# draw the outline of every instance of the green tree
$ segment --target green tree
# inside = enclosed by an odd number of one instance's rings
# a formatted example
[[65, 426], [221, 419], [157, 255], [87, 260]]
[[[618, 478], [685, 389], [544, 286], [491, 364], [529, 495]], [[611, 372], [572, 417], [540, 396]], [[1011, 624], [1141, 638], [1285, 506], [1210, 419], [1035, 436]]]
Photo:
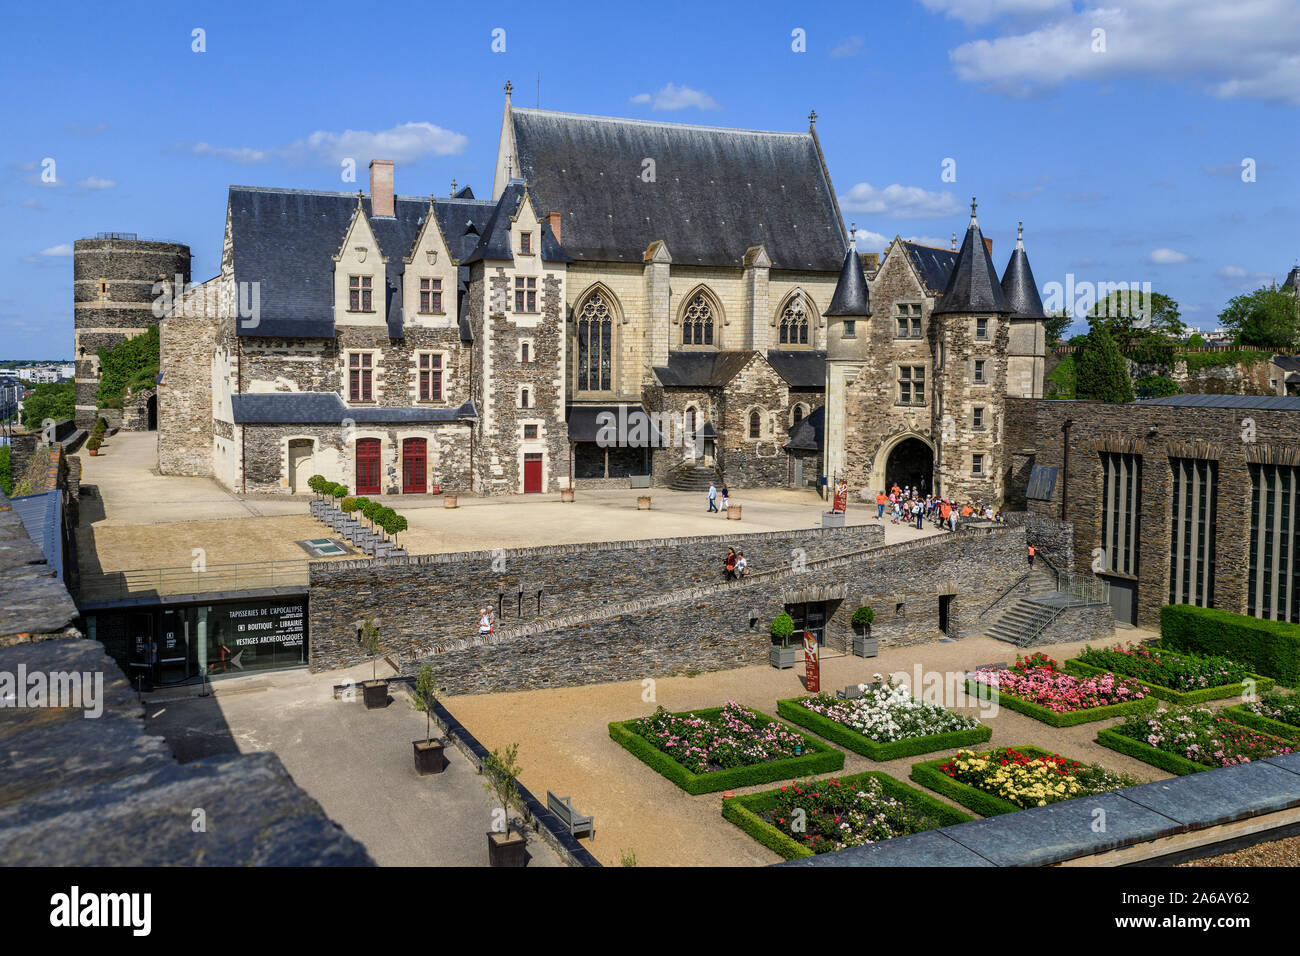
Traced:
[[1232, 330], [1238, 343], [1242, 345], [1283, 350], [1290, 350], [1300, 336], [1300, 320], [1297, 315], [1297, 299], [1286, 293], [1263, 287], [1252, 292], [1240, 294], [1231, 299], [1218, 316], [1224, 327]]
[[1138, 346], [1151, 343], [1153, 337], [1162, 343], [1180, 342], [1186, 333], [1186, 326], [1181, 319], [1181, 312], [1177, 302], [1170, 297], [1157, 292], [1145, 294], [1135, 290], [1128, 291], [1120, 290], [1112, 292], [1095, 304], [1088, 314], [1089, 325], [1103, 324], [1119, 348], [1125, 352]]
[[38, 384], [24, 402], [22, 417], [24, 426], [30, 431], [40, 430], [43, 420], [49, 419], [58, 420], [74, 417], [75, 412], [75, 386], [73, 382]]
[[1200, 333], [1193, 333], [1189, 338], [1187, 344], [1191, 348], [1199, 348], [1205, 345], [1204, 339]]
[[1049, 347], [1058, 342], [1064, 341], [1073, 321], [1072, 317], [1065, 309], [1052, 311], [1047, 313], [1047, 318], [1044, 323], [1045, 335], [1045, 341]]
[[[1065, 355], [1051, 372], [1046, 377], [1045, 397], [1051, 399], [1072, 399], [1076, 397], [1076, 368], [1074, 355]], [[1078, 344], [1086, 344], [1086, 335], [1084, 341]]]
[[1093, 324], [1088, 336], [1088, 340], [1082, 351], [1076, 355], [1076, 397], [1080, 399], [1091, 399], [1114, 403], [1124, 403], [1133, 401], [1133, 389], [1125, 361], [1103, 322]]

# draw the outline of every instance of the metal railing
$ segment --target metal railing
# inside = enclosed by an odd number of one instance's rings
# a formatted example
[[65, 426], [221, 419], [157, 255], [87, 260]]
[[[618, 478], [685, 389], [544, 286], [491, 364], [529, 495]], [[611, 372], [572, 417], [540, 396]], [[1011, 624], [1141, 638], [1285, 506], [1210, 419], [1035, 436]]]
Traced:
[[202, 571], [190, 567], [148, 569], [81, 574], [78, 596], [82, 603], [121, 600], [149, 595], [169, 595], [286, 587], [305, 587], [309, 583], [308, 560], [296, 560], [207, 565]]
[[1057, 585], [1057, 594], [1065, 594], [1065, 601], [1055, 605], [1054, 611], [1037, 626], [1025, 640], [1023, 646], [1030, 646], [1034, 640], [1068, 608], [1088, 605], [1109, 604], [1109, 583], [1091, 576], [1072, 571], [1056, 571]]

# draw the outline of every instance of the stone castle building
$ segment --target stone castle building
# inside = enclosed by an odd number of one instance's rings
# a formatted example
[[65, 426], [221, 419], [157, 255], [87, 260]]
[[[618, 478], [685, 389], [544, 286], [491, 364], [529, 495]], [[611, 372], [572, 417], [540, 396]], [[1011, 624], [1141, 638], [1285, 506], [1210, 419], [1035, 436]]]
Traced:
[[627, 483], [630, 477], [687, 488], [716, 477], [734, 487], [803, 485], [829, 474], [865, 491], [896, 479], [990, 502], [1001, 498], [1001, 434], [1005, 394], [1042, 395], [1043, 311], [1020, 243], [1000, 283], [973, 214], [961, 251], [932, 249], [896, 239], [882, 257], [858, 255], [845, 229], [812, 118], [806, 133], [759, 132], [577, 115], [513, 107], [508, 86], [491, 199], [479, 199], [466, 187], [445, 198], [396, 196], [392, 162], [372, 161], [369, 194], [230, 187], [220, 276], [188, 289], [162, 324], [159, 465], [163, 474], [212, 475], [233, 490], [305, 492], [307, 477], [318, 472], [360, 494], [552, 492], [575, 484]]

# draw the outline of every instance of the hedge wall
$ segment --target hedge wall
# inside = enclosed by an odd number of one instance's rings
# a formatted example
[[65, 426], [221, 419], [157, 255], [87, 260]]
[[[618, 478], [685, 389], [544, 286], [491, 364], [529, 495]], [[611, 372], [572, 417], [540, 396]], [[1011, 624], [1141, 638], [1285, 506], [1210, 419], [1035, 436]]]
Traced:
[[[747, 796], [723, 799], [721, 815], [759, 842], [788, 860], [803, 858], [815, 855], [809, 849], [761, 818], [758, 814], [771, 809], [780, 798], [781, 790], [771, 790]], [[947, 826], [974, 820], [972, 816], [937, 800], [883, 772], [873, 771], [839, 778], [840, 783], [846, 785], [859, 785], [872, 778], [879, 780], [883, 792], [916, 812], [925, 814], [935, 820], [938, 826]]]
[[[1155, 697], [1176, 705], [1189, 705], [1240, 696], [1243, 690], [1241, 683], [1236, 683], [1189, 691], [1181, 691], [1142, 680], [1143, 686], [1148, 688], [1151, 694]], [[1062, 666], [1065, 671], [1076, 676], [1093, 676], [1111, 672], [1124, 676], [1119, 670], [1108, 671], [1082, 662], [1073, 658], [1064, 662]], [[1254, 674], [1250, 676], [1256, 681], [1256, 691], [1262, 694], [1274, 686], [1274, 681], [1270, 678]]]
[[[634, 720], [610, 723], [608, 727], [610, 737], [642, 761], [690, 794], [696, 795], [835, 771], [843, 768], [845, 757], [843, 752], [804, 736], [805, 753], [796, 757], [699, 774], [693, 773], [635, 731]], [[688, 714], [707, 719], [721, 713], [724, 708], [712, 708], [674, 714], [683, 718]], [[754, 710], [757, 715], [772, 720], [768, 715]]]
[[778, 715], [811, 731], [823, 738], [876, 761], [884, 761], [970, 745], [986, 741], [992, 736], [992, 728], [982, 724], [976, 728], [901, 740], [888, 743], [877, 742], [854, 730], [802, 706], [799, 702], [802, 698], [778, 700]]
[[1278, 737], [1288, 741], [1295, 741], [1300, 740], [1300, 726], [1294, 726], [1252, 712], [1243, 704], [1224, 707], [1220, 714], [1227, 717], [1235, 723], [1263, 733]]
[[[953, 757], [946, 757], [941, 759], [914, 764], [910, 774], [911, 779], [950, 798], [984, 817], [994, 816], [1026, 809], [1009, 801], [954, 779], [939, 768]], [[1011, 748], [1029, 757], [1051, 756], [1053, 752], [1034, 747], [1017, 747]]]
[[[1137, 700], [1061, 713], [1053, 711], [1046, 707], [999, 690], [995, 697], [981, 697], [993, 701], [1011, 710], [1024, 714], [1054, 727], [1066, 727], [1116, 717], [1149, 712], [1155, 710], [1159, 703], [1159, 697], [1149, 696]], [[982, 685], [967, 680], [967, 693], [978, 697]]]
[[1227, 656], [1251, 665], [1260, 673], [1276, 679], [1287, 687], [1300, 685], [1300, 625], [1256, 618], [1223, 610], [1185, 605], [1165, 605], [1160, 612], [1161, 642], [1172, 649]]

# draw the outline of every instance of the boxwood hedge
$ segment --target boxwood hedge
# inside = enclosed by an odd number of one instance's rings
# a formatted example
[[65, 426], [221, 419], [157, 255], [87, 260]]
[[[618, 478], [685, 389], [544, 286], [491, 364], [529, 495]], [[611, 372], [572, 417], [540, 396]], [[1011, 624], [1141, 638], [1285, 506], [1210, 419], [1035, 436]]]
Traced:
[[1251, 712], [1243, 703], [1222, 708], [1221, 714], [1236, 723], [1254, 730], [1281, 738], [1290, 741], [1300, 740], [1300, 726], [1295, 726]]
[[1264, 620], [1219, 609], [1197, 607], [1188, 605], [1165, 605], [1160, 612], [1161, 643], [1171, 649], [1226, 656], [1250, 665], [1259, 673], [1276, 679], [1286, 686], [1300, 685], [1300, 625], [1280, 621]]
[[[758, 814], [772, 809], [780, 798], [781, 790], [776, 789], [750, 795], [723, 799], [721, 815], [759, 842], [788, 860], [808, 857], [815, 854], [809, 849], [761, 818]], [[904, 804], [913, 811], [927, 815], [939, 826], [947, 826], [974, 820], [972, 816], [937, 800], [920, 790], [909, 786], [882, 772], [872, 771], [839, 778], [842, 785], [860, 785], [873, 778], [879, 781], [883, 792]]]
[[1141, 699], [1068, 712], [1055, 712], [1046, 707], [999, 690], [995, 697], [988, 697], [987, 685], [980, 685], [973, 681], [967, 681], [967, 694], [995, 701], [1001, 706], [1028, 716], [1055, 727], [1064, 727], [1116, 717], [1148, 712], [1157, 708], [1160, 699], [1150, 695]]
[[970, 745], [986, 741], [991, 737], [992, 728], [982, 724], [975, 728], [883, 743], [874, 740], [840, 723], [808, 709], [799, 702], [804, 698], [778, 700], [778, 714], [825, 739], [876, 761], [884, 761]]
[[[913, 765], [910, 775], [911, 779], [950, 798], [984, 817], [994, 816], [1019, 811], [1023, 808], [1009, 801], [954, 779], [939, 768], [954, 757], [950, 756]], [[1019, 746], [1012, 748], [1026, 756], [1035, 757], [1051, 756], [1053, 752], [1029, 746]]]
[[1099, 729], [1096, 741], [1102, 745], [1177, 775], [1187, 775], [1205, 770], [1214, 769], [1209, 766], [1192, 761], [1180, 755], [1167, 752], [1108, 728]]
[[[699, 774], [694, 773], [657, 748], [634, 729], [635, 719], [608, 724], [609, 736], [632, 754], [688, 793], [695, 795], [835, 771], [843, 768], [845, 757], [843, 752], [803, 735], [805, 753], [796, 757]], [[707, 719], [720, 714], [724, 708], [711, 708], [679, 713], [673, 716], [685, 717], [689, 714]], [[752, 712], [773, 722], [773, 718], [751, 708]]]
[[[1176, 705], [1189, 705], [1240, 696], [1244, 690], [1240, 682], [1189, 691], [1181, 691], [1142, 680], [1143, 685], [1148, 688], [1153, 696]], [[1093, 666], [1074, 658], [1064, 661], [1062, 668], [1068, 673], [1078, 676], [1092, 676], [1107, 673], [1106, 669]], [[1275, 683], [1273, 679], [1252, 673], [1251, 678], [1256, 682], [1255, 692], [1262, 693], [1271, 689]], [[1117, 670], [1113, 670], [1118, 676], [1128, 676]]]

